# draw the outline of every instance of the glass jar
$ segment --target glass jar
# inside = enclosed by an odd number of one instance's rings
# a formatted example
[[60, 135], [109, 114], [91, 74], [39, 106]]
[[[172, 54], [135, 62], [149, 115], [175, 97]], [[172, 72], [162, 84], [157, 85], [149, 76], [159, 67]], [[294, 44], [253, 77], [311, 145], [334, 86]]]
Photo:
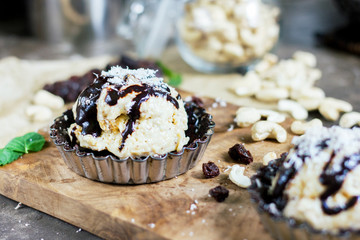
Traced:
[[221, 73], [239, 71], [245, 71], [259, 60], [267, 53], [273, 49], [277, 42], [279, 37], [279, 25], [278, 21], [280, 12], [279, 8], [275, 1], [255, 0], [199, 0], [188, 2], [184, 4], [182, 13], [177, 22], [177, 33], [176, 40], [179, 51], [184, 61], [198, 71], [208, 73]]

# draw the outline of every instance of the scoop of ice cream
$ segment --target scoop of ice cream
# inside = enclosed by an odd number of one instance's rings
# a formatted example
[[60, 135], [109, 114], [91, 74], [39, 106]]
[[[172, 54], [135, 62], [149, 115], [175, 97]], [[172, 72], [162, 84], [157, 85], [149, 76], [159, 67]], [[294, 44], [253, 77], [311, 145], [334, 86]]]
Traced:
[[272, 185], [269, 190], [273, 203], [277, 206], [278, 210], [282, 210], [285, 217], [293, 218], [302, 222], [306, 222], [316, 229], [337, 233], [341, 230], [351, 229], [360, 230], [360, 205], [359, 201], [360, 191], [360, 129], [345, 129], [338, 127], [330, 128], [313, 128], [306, 132], [306, 134], [293, 140], [294, 146], [278, 170], [272, 181]]
[[109, 71], [101, 73], [90, 86], [81, 93], [73, 107], [75, 122], [68, 130], [70, 137], [77, 140], [81, 147], [99, 151], [107, 150], [120, 158], [162, 155], [172, 151], [180, 151], [190, 139], [184, 135], [188, 127], [187, 122], [187, 116], [182, 99], [176, 90], [164, 83], [162, 79], [155, 76], [155, 71], [148, 69], [131, 70], [113, 66]]

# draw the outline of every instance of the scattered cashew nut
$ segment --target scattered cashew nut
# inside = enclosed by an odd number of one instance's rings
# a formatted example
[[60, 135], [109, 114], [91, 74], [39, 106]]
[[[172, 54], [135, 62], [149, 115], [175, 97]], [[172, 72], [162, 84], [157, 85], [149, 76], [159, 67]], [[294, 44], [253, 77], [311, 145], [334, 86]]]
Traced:
[[235, 94], [241, 97], [245, 97], [254, 95], [256, 92], [260, 90], [261, 84], [261, 80], [258, 75], [253, 72], [248, 72], [240, 81], [236, 81], [233, 87]]
[[276, 101], [281, 99], [285, 99], [289, 97], [289, 93], [287, 89], [285, 88], [265, 88], [267, 89], [262, 89], [258, 91], [255, 95], [255, 98], [262, 101], [268, 101], [266, 102]]
[[310, 67], [315, 67], [316, 65], [316, 58], [314, 54], [308, 52], [300, 51], [296, 51], [293, 55], [293, 59], [303, 63], [307, 66]]
[[296, 121], [294, 121], [291, 125], [291, 131], [295, 134], [301, 135], [305, 133], [307, 129], [312, 128], [318, 127], [322, 127], [323, 125], [321, 120], [316, 118], [308, 122]]
[[52, 112], [49, 108], [45, 106], [35, 105], [31, 105], [27, 107], [25, 111], [27, 117], [33, 121], [40, 122], [47, 121], [51, 119], [52, 117]]
[[261, 141], [268, 138], [275, 139], [279, 142], [281, 143], [285, 142], [287, 137], [287, 133], [285, 129], [283, 127], [276, 123], [268, 121], [258, 121], [252, 126], [251, 131], [251, 135], [253, 140], [256, 141]]
[[350, 128], [356, 125], [359, 125], [360, 123], [360, 113], [358, 112], [348, 112], [350, 113], [346, 113], [340, 118], [339, 125], [344, 128]]
[[51, 109], [56, 110], [61, 109], [64, 105], [64, 100], [60, 97], [53, 94], [45, 90], [39, 90], [35, 95], [33, 99], [34, 104], [37, 105], [45, 106]]
[[277, 156], [275, 152], [269, 152], [263, 156], [263, 165], [266, 165], [264, 166], [268, 165], [269, 162], [277, 158]]
[[272, 110], [264, 109], [258, 109], [259, 113], [260, 113], [261, 117], [265, 117], [267, 121], [276, 122], [276, 123], [280, 123], [285, 121], [286, 117], [285, 115]]
[[308, 116], [308, 111], [302, 106], [299, 103], [292, 100], [283, 99], [278, 102], [278, 110], [286, 112], [289, 112], [292, 116], [294, 118], [297, 120], [303, 120], [307, 118]]
[[235, 119], [234, 120], [239, 127], [247, 127], [260, 120], [261, 118], [261, 116], [258, 110], [254, 108], [246, 107], [242, 107], [237, 110]]
[[312, 98], [314, 99], [306, 98], [300, 98], [296, 101], [308, 111], [318, 110], [317, 109], [319, 108], [320, 104], [322, 101], [322, 99], [318, 99]]
[[305, 88], [298, 90], [293, 90], [291, 93], [291, 98], [295, 100], [302, 99], [300, 98], [315, 99], [324, 99], [325, 97], [325, 92], [320, 88], [316, 87], [312, 87], [310, 88]]
[[259, 109], [247, 107], [242, 107], [237, 110], [235, 119], [234, 120], [239, 127], [247, 127], [253, 124], [258, 121], [263, 117], [268, 121], [279, 123], [285, 121], [286, 117], [285, 115], [272, 110], [264, 109]]
[[241, 167], [240, 165], [233, 165], [231, 171], [229, 175], [229, 179], [235, 184], [240, 187], [245, 188], [249, 187], [251, 185], [251, 181], [250, 178], [244, 175], [245, 167]]
[[329, 97], [327, 97], [321, 102], [319, 107], [319, 111], [323, 117], [327, 119], [327, 120], [334, 121], [338, 120], [341, 112], [351, 112], [353, 108], [351, 104], [347, 102], [342, 100]]

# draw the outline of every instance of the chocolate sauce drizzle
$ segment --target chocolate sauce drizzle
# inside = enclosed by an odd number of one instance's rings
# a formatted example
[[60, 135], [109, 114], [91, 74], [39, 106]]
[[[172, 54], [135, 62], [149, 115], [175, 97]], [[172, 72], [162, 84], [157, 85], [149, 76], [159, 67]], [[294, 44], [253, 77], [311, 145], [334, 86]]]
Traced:
[[338, 172], [331, 169], [331, 164], [335, 156], [333, 152], [330, 161], [325, 165], [322, 173], [320, 176], [320, 181], [325, 187], [326, 185], [326, 190], [321, 194], [320, 198], [322, 205], [322, 209], [326, 214], [330, 215], [334, 215], [339, 213], [350, 208], [355, 205], [359, 198], [359, 196], [353, 196], [349, 199], [345, 205], [341, 206], [337, 206], [332, 208], [327, 205], [327, 199], [333, 195], [335, 195], [340, 189], [344, 181], [347, 174], [357, 166], [360, 162], [360, 154], [355, 154], [349, 157], [345, 157], [341, 164], [341, 168]]
[[97, 77], [92, 84], [81, 92], [79, 96], [76, 108], [76, 116], [75, 123], [82, 127], [82, 135], [90, 134], [95, 137], [99, 137], [102, 131], [98, 122], [96, 121], [97, 117], [97, 107], [96, 103], [104, 86], [105, 83], [107, 83], [107, 79], [102, 77]]
[[141, 104], [146, 101], [153, 96], [158, 97], [162, 97], [171, 103], [178, 109], [179, 107], [178, 101], [170, 95], [170, 89], [166, 87], [164, 90], [157, 90], [153, 88], [146, 84], [141, 85], [133, 85], [126, 88], [120, 91], [121, 85], [117, 88], [109, 90], [105, 99], [105, 101], [108, 105], [112, 106], [116, 104], [118, 99], [124, 97], [128, 94], [133, 92], [138, 93], [134, 99], [133, 98], [134, 103], [131, 107], [128, 114], [129, 118], [125, 126], [125, 130], [122, 133], [122, 142], [119, 148], [120, 152], [124, 148], [127, 137], [133, 133], [135, 129], [134, 128], [135, 123], [140, 117], [141, 112], [140, 111]]
[[[134, 97], [133, 102], [134, 102], [128, 113], [129, 118], [122, 133], [122, 142], [119, 148], [120, 152], [125, 145], [126, 138], [134, 132], [134, 127], [135, 123], [140, 117], [141, 111], [140, 113], [141, 104], [146, 101], [152, 96], [165, 98], [178, 109], [179, 105], [178, 101], [170, 95], [170, 88], [161, 86], [157, 89], [146, 84], [138, 85], [132, 85], [124, 89], [122, 84], [118, 84], [113, 87], [109, 87], [107, 90], [107, 94], [104, 101], [110, 106], [116, 105], [119, 98], [122, 98], [129, 94], [134, 92], [138, 94]], [[78, 125], [82, 126], [82, 135], [90, 134], [95, 137], [99, 137], [102, 131], [98, 122], [96, 121], [97, 117], [97, 101], [103, 88], [107, 86], [107, 78], [100, 77], [94, 81], [94, 83], [87, 88], [80, 94], [76, 111], [77, 115], [75, 121]], [[127, 76], [125, 76], [123, 81], [127, 82]]]

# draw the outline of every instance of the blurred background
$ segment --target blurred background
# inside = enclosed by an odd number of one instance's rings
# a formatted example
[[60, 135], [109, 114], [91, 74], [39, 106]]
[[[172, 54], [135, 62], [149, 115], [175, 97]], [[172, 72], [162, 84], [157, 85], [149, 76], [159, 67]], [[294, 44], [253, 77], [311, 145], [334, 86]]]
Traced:
[[[78, 54], [82, 56], [91, 56], [109, 53], [116, 54], [135, 49], [136, 45], [144, 47], [145, 39], [149, 40], [149, 31], [158, 32], [160, 36], [149, 41], [155, 41], [158, 53], [166, 46], [173, 44], [174, 30], [173, 22], [179, 12], [181, 1], [171, 0], [162, 1], [158, 0], [138, 0], [132, 1], [126, 0], [18, 0], [16, 1], [4, 1], [3, 5], [0, 10], [0, 57], [12, 55], [27, 59], [42, 59], [65, 58]], [[280, 35], [280, 44], [297, 44], [299, 48], [323, 44], [316, 36], [320, 34], [328, 34], [340, 27], [345, 26], [348, 22], [349, 16], [356, 16], [343, 6], [339, 7], [335, 0], [280, 0], [276, 2], [281, 8], [280, 23], [281, 28]], [[146, 19], [140, 19], [140, 15], [147, 15]], [[147, 51], [142, 49], [137, 51]], [[160, 15], [159, 19], [155, 18]]]

